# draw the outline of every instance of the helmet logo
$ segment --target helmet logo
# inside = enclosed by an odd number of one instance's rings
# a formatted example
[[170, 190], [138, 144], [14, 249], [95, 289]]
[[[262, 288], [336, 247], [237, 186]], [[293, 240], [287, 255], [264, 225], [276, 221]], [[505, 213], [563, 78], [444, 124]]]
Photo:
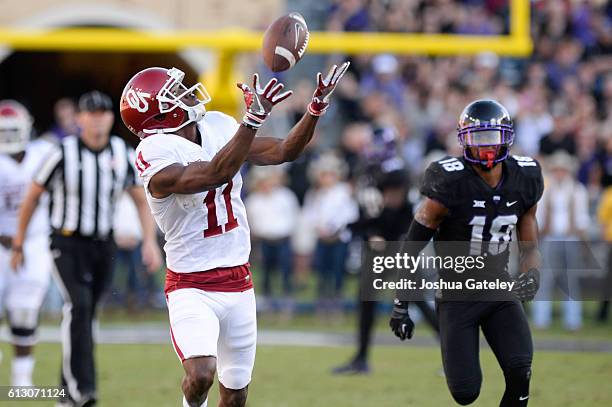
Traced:
[[146, 112], [149, 108], [148, 102], [146, 98], [150, 98], [152, 94], [145, 92], [137, 92], [132, 88], [126, 93], [126, 98], [127, 102], [131, 108], [135, 109], [139, 112], [142, 113]]

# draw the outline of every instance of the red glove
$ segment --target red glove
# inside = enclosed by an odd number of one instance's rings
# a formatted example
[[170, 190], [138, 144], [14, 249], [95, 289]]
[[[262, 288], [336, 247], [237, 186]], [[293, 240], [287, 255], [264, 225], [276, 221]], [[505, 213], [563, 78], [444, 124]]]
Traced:
[[263, 123], [270, 113], [273, 107], [277, 104], [288, 98], [294, 92], [290, 91], [280, 93], [284, 86], [281, 82], [280, 84], [276, 78], [270, 80], [263, 89], [260, 86], [258, 74], [253, 74], [253, 88], [250, 88], [247, 84], [239, 83], [236, 85], [242, 90], [246, 106], [246, 112], [243, 118], [243, 124], [254, 129], [258, 129]]
[[324, 80], [320, 71], [317, 75], [317, 88], [313, 94], [313, 98], [308, 107], [309, 113], [314, 116], [320, 116], [325, 113], [329, 106], [329, 98], [335, 89], [339, 81], [348, 69], [350, 62], [344, 62], [339, 68], [336, 64], [331, 68]]

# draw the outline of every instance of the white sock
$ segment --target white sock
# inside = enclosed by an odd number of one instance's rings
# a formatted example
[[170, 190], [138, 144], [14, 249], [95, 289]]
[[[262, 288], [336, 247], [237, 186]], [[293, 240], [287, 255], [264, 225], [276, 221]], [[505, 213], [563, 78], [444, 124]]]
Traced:
[[[191, 407], [191, 406], [187, 401], [184, 395], [183, 400], [183, 407]], [[199, 406], [202, 407], [207, 407], [207, 399]]]
[[35, 361], [34, 356], [28, 355], [30, 356], [15, 356], [12, 361], [12, 369], [11, 384], [14, 386], [32, 386], [32, 375], [34, 367]]

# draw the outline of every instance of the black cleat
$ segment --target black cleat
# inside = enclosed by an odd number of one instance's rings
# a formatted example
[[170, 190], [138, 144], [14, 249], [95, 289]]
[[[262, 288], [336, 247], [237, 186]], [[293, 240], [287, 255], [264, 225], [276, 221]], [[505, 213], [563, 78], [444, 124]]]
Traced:
[[370, 368], [368, 364], [365, 360], [357, 359], [352, 361], [345, 365], [340, 366], [332, 370], [332, 374], [337, 375], [348, 375], [369, 374], [370, 372]]
[[96, 405], [97, 401], [97, 400], [96, 396], [92, 395], [84, 395], [81, 400], [77, 403], [76, 402], [75, 406], [80, 407], [92, 407]]

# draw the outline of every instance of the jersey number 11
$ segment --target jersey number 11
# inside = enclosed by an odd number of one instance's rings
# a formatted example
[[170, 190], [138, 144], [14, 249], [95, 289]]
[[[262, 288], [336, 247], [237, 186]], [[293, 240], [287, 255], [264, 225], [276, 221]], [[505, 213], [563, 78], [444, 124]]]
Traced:
[[217, 189], [209, 190], [206, 195], [203, 202], [207, 209], [208, 226], [203, 233], [204, 238], [215, 236], [232, 230], [239, 226], [237, 219], [234, 215], [231, 200], [231, 190], [234, 182], [230, 181], [222, 192], [227, 213], [227, 217], [228, 221], [222, 226], [218, 224], [216, 209], [216, 197]]

